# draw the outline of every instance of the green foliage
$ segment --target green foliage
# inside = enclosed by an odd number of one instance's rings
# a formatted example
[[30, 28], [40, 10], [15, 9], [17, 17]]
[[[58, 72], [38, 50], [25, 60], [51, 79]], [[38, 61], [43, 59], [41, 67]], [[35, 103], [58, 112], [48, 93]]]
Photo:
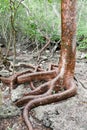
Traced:
[[[59, 39], [58, 37], [60, 37], [60, 8], [59, 3], [56, 2], [56, 0], [53, 1], [49, 0], [48, 1], [46, 0], [44, 2], [41, 0], [36, 0], [38, 1], [32, 0], [26, 0], [22, 3], [24, 3], [24, 5], [21, 3], [17, 11], [15, 18], [15, 28], [16, 28], [18, 33], [20, 32], [24, 35], [28, 36], [33, 41], [37, 41], [38, 45], [39, 43], [42, 44], [42, 43], [44, 44], [45, 42], [43, 37], [46, 36], [47, 36], [54, 40]], [[3, 36], [4, 37], [3, 33], [4, 34], [10, 33], [9, 32], [9, 28], [11, 27], [10, 22], [10, 16], [11, 12], [9, 10], [9, 4], [8, 0], [3, 1], [5, 2], [1, 1], [1, 7], [0, 11], [2, 11], [5, 15], [5, 17], [1, 20], [0, 24], [1, 28], [3, 28], [2, 23], [7, 25], [3, 31], [2, 30], [2, 29], [0, 30]], [[57, 13], [57, 15], [56, 16], [54, 9], [53, 11], [53, 6], [55, 6], [55, 9]], [[6, 11], [5, 9], [6, 7]], [[3, 32], [4, 31], [6, 32]]]
[[6, 10], [7, 12], [9, 5], [8, 7], [9, 1], [7, 0], [0, 0], [0, 14], [2, 14], [6, 13]]
[[[14, 24], [18, 35], [19, 33], [23, 36], [27, 36], [31, 41], [36, 42], [38, 43], [36, 44], [44, 44], [45, 42], [45, 41], [44, 37], [47, 36], [53, 41], [57, 41], [60, 39], [61, 29], [61, 18], [60, 13], [61, 11], [60, 0], [25, 0], [21, 2], [19, 7], [18, 8], [15, 16], [15, 20]], [[4, 37], [6, 41], [9, 39], [11, 25], [10, 20], [11, 13], [9, 4], [9, 0], [0, 0], [0, 34]], [[77, 20], [77, 33], [78, 41], [83, 34], [85, 36], [83, 37], [87, 37], [87, 7], [87, 0], [79, 0], [78, 2], [78, 6], [77, 13], [78, 11]], [[84, 48], [86, 48], [87, 47], [85, 39], [84, 40], [79, 42], [80, 43], [79, 47]], [[20, 0], [12, 0], [15, 1], [15, 6], [16, 8]]]
[[[59, 14], [59, 18], [56, 16], [55, 16], [52, 5], [55, 3], [47, 1], [43, 2], [39, 0], [37, 0], [37, 2], [34, 1], [36, 0], [33, 0], [29, 2], [27, 0], [27, 5], [30, 11], [30, 13], [27, 17], [25, 13], [25, 15], [22, 15], [22, 16], [19, 21], [19, 25], [20, 24], [20, 20], [22, 21], [21, 24], [21, 29], [23, 29], [22, 31], [32, 39], [37, 41], [37, 43], [44, 43], [44, 39], [42, 38], [45, 36], [49, 36], [47, 37], [53, 38], [56, 33], [56, 36], [59, 36], [60, 31], [61, 30], [57, 27], [60, 26], [60, 13], [58, 11], [57, 7], [59, 7], [58, 3], [56, 6], [57, 11]], [[25, 19], [25, 21], [21, 20], [21, 19]], [[26, 23], [23, 22], [27, 21], [26, 22]]]
[[79, 44], [78, 49], [84, 49], [82, 50], [87, 49], [87, 7], [86, 9], [87, 5], [87, 0], [79, 0], [78, 3], [78, 11], [77, 9], [78, 13], [78, 17], [76, 18], [78, 18], [77, 29], [77, 34], [78, 42]]
[[78, 42], [80, 43], [78, 47], [78, 49], [83, 50], [87, 49], [87, 37], [84, 38], [80, 41]]
[[[9, 18], [9, 13], [8, 15], [9, 9], [9, 4], [8, 0], [0, 0], [0, 27], [1, 29], [3, 25], [5, 26]], [[0, 28], [0, 32], [2, 31]]]

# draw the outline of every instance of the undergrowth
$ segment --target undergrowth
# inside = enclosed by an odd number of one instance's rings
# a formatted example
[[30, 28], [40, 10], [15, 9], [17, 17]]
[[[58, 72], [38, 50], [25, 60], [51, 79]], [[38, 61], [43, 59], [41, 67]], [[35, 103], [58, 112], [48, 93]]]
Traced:
[[[15, 7], [20, 3], [20, 5], [17, 10], [15, 17], [14, 25], [16, 29], [17, 33], [17, 40], [21, 41], [21, 44], [25, 38], [26, 37], [32, 42], [30, 43], [34, 43], [38, 45], [42, 45], [46, 43], [46, 41], [44, 37], [46, 37], [50, 38], [52, 44], [53, 43], [56, 41], [56, 42], [61, 38], [60, 34], [61, 34], [61, 25], [60, 6], [60, 0], [43, 0], [45, 1], [39, 0], [24, 0], [26, 1], [18, 0], [13, 0]], [[77, 13], [78, 11], [77, 18], [77, 34], [79, 47], [77, 48], [82, 49], [83, 49], [87, 48], [87, 9], [87, 1], [85, 0], [79, 0], [78, 2], [78, 6]], [[10, 19], [11, 14], [10, 9], [10, 5], [8, 0], [0, 0], [0, 35], [5, 39], [5, 43], [8, 47], [8, 42], [9, 42], [11, 26]], [[84, 40], [83, 38], [81, 42], [80, 40], [83, 35], [84, 35]]]

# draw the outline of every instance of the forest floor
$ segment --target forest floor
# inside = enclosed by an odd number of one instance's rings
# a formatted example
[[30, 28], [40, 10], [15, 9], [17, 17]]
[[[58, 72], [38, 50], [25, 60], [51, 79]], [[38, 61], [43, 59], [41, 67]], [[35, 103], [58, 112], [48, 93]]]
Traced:
[[[76, 65], [75, 72], [75, 78], [77, 86], [77, 95], [68, 99], [57, 103], [53, 103], [49, 105], [41, 106], [38, 107], [32, 110], [30, 113], [33, 116], [30, 116], [30, 119], [33, 125], [35, 130], [87, 130], [87, 61], [86, 57], [87, 53], [85, 52], [83, 52], [77, 51]], [[0, 85], [2, 96], [3, 103], [2, 104], [0, 107], [0, 130], [27, 130], [27, 128], [22, 117], [22, 108], [18, 108], [13, 105], [11, 100], [16, 100], [13, 98], [18, 98], [20, 97], [22, 93], [26, 92], [28, 90], [25, 84], [25, 89], [23, 84], [18, 86], [17, 89], [16, 89], [11, 92], [11, 96], [9, 93], [9, 87], [0, 83]], [[30, 51], [31, 50], [22, 50], [21, 52], [21, 47], [18, 47], [17, 52], [16, 63], [27, 63], [32, 64], [36, 66], [37, 64], [36, 55], [35, 53]], [[52, 56], [52, 54], [49, 50], [45, 50], [41, 56], [40, 57], [39, 63], [44, 69], [48, 69], [46, 68], [50, 66], [48, 65], [51, 63], [57, 64], [59, 59], [59, 51], [56, 51]], [[0, 75], [6, 76], [9, 75], [9, 72], [1, 67], [0, 65]], [[18, 67], [20, 68], [16, 68], [16, 71], [20, 71], [25, 69], [26, 68], [22, 68]], [[13, 59], [13, 56], [10, 54], [8, 58], [11, 60]]]

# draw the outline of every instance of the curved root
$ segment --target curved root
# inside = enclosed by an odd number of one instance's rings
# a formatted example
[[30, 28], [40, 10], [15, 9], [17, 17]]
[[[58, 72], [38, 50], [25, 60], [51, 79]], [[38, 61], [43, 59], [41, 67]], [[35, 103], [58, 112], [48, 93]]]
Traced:
[[38, 97], [37, 99], [34, 99], [28, 102], [24, 109], [23, 114], [24, 119], [27, 126], [29, 130], [33, 130], [33, 128], [30, 121], [28, 119], [28, 114], [31, 109], [41, 105], [44, 105], [52, 103], [57, 102], [61, 100], [63, 100], [75, 95], [76, 93], [76, 87], [74, 82], [73, 81], [72, 79], [68, 84], [67, 82], [67, 85], [69, 89], [68, 89], [65, 91], [61, 93], [53, 94], [42, 97]]
[[[72, 74], [71, 76], [67, 74], [67, 76], [63, 75], [60, 70], [60, 74], [58, 71], [58, 66], [54, 65], [51, 65], [48, 71], [42, 71], [42, 69], [38, 66], [33, 68], [33, 66], [30, 67], [34, 69], [35, 70], [29, 70], [14, 74], [14, 75], [8, 78], [2, 77], [0, 77], [0, 78], [4, 83], [9, 84], [12, 86], [23, 83], [28, 82], [30, 83], [30, 87], [32, 91], [26, 94], [24, 94], [24, 97], [15, 102], [15, 105], [19, 106], [19, 107], [24, 105], [24, 107], [23, 116], [26, 124], [29, 130], [33, 130], [33, 128], [30, 121], [28, 119], [28, 113], [31, 109], [41, 105], [43, 105], [51, 103], [60, 101], [75, 95], [76, 93], [76, 86], [74, 82]], [[34, 80], [39, 81], [37, 80], [42, 80], [47, 81], [38, 87], [36, 89], [32, 81], [36, 81]]]

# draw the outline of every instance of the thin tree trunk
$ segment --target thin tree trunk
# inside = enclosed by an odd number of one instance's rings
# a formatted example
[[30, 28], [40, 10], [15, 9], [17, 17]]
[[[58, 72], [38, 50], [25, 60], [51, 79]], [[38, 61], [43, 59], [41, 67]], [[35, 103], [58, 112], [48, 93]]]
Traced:
[[59, 66], [59, 70], [62, 74], [61, 73], [62, 78], [73, 76], [74, 76], [75, 63], [76, 49], [76, 0], [62, 0], [61, 5], [61, 30], [62, 28], [61, 32], [62, 30], [61, 35], [61, 50], [60, 59]]

